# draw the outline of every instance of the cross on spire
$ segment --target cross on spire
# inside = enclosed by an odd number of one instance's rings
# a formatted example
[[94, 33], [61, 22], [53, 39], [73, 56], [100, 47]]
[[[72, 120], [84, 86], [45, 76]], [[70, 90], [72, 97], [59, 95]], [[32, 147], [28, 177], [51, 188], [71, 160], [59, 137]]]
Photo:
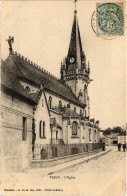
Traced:
[[77, 0], [74, 0], [75, 6], [75, 12], [76, 10], [76, 6]]

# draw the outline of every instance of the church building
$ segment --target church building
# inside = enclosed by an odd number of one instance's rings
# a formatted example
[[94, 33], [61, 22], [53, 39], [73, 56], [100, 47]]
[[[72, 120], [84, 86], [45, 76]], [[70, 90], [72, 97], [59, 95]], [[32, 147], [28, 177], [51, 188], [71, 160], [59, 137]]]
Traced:
[[[14, 153], [9, 153], [12, 148], [12, 152], [16, 147], [21, 153], [23, 158], [19, 162], [20, 153], [15, 160], [20, 163], [17, 168], [23, 168], [21, 162], [26, 159], [26, 162], [22, 164], [27, 168], [33, 161], [40, 160], [59, 159], [62, 157], [70, 157], [87, 153], [102, 148], [102, 143], [100, 143], [99, 121], [90, 118], [90, 107], [88, 91], [88, 87], [90, 82], [90, 67], [89, 62], [86, 62], [86, 57], [83, 50], [77, 16], [77, 10], [75, 10], [69, 47], [67, 55], [63, 62], [61, 62], [60, 79], [57, 78], [50, 73], [23, 56], [23, 55], [13, 51], [12, 46], [13, 38], [9, 37], [8, 41], [10, 54], [9, 55], [2, 64], [2, 96], [3, 100], [1, 105], [3, 117], [6, 116], [6, 119], [3, 118], [2, 131], [4, 131], [4, 137], [9, 139], [5, 139], [6, 153], [3, 148], [3, 154], [7, 157], [11, 156], [12, 161], [15, 157]], [[11, 86], [7, 88], [6, 87], [10, 80]], [[7, 78], [3, 76], [7, 74]], [[20, 115], [20, 118], [16, 117]], [[13, 142], [9, 142], [13, 139]]]

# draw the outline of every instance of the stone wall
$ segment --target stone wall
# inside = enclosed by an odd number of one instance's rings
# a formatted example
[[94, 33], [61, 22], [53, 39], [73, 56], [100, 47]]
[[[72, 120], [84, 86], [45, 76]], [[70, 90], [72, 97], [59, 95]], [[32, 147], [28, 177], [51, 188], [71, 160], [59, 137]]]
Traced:
[[[87, 157], [88, 156], [96, 153], [100, 151], [102, 151], [103, 147], [102, 148], [103, 144], [96, 144], [96, 146], [92, 144], [88, 144], [88, 150], [85, 143], [85, 151], [83, 148], [84, 152], [81, 149], [80, 153], [71, 155], [70, 153], [70, 155], [66, 155], [62, 157], [52, 158], [54, 159], [41, 160], [37, 159], [39, 160], [32, 160], [31, 165], [31, 167], [35, 168], [44, 167], [49, 167], [61, 164], [74, 160], [79, 159], [83, 157]], [[58, 155], [62, 155], [59, 153], [58, 151]]]
[[[1, 136], [2, 146], [1, 144], [2, 154], [2, 166], [8, 171], [17, 171], [22, 169], [27, 168], [30, 166], [30, 162], [32, 157], [32, 124], [33, 112], [32, 105], [31, 105], [24, 101], [18, 98], [4, 92], [5, 93], [2, 92], [1, 112], [2, 116], [2, 121], [1, 125], [2, 127]], [[23, 141], [22, 133], [23, 131], [23, 117], [27, 118], [26, 119], [26, 141]]]

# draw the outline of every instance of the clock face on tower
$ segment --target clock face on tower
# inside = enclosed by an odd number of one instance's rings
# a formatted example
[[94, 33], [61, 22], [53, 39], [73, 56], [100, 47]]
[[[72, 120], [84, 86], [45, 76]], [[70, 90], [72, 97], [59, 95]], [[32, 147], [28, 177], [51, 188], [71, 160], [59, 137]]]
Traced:
[[70, 63], [73, 63], [75, 59], [73, 58], [75, 57], [71, 57], [70, 59]]

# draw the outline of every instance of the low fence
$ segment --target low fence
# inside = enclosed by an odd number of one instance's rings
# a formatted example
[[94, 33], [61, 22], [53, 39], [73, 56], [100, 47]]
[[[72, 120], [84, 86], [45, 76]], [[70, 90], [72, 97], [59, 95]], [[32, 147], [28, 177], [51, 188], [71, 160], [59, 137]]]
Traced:
[[99, 149], [102, 149], [104, 147], [104, 143], [90, 143], [86, 144], [86, 143], [84, 144], [70, 144], [60, 145], [56, 144], [58, 145], [52, 144], [53, 145], [46, 144], [48, 145], [37, 144], [35, 145], [33, 153], [33, 160], [41, 160], [57, 158], [71, 155], [89, 152]]

